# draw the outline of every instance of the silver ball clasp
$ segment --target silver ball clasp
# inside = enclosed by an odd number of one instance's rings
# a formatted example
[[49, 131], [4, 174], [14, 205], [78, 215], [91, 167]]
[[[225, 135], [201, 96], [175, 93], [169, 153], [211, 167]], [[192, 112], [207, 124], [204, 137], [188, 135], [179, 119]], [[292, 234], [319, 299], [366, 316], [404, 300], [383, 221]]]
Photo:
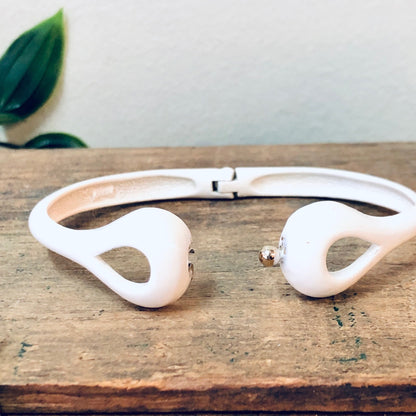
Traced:
[[259, 259], [262, 264], [266, 267], [270, 267], [275, 266], [279, 264], [281, 258], [280, 251], [277, 247], [268, 245], [266, 245], [260, 250], [259, 255]]

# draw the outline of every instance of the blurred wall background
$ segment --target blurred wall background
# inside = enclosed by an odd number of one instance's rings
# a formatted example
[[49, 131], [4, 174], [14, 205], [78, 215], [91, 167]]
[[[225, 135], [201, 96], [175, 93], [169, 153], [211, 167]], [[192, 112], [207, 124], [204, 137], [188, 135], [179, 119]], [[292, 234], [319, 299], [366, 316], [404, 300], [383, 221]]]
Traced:
[[24, 122], [0, 131], [0, 139], [21, 143], [40, 133], [58, 131], [75, 134], [94, 147], [156, 146], [380, 141], [416, 141], [416, 2], [412, 0], [194, 0], [0, 0], [0, 54], [21, 33], [64, 7], [67, 43], [64, 73], [53, 97], [44, 108]]

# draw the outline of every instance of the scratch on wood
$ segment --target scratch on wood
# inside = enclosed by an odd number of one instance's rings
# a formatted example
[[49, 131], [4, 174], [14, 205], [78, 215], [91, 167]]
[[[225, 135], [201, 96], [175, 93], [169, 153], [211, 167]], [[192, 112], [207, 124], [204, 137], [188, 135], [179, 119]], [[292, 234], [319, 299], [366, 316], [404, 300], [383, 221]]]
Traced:
[[21, 341], [21, 347], [18, 353], [18, 357], [23, 358], [24, 354], [27, 352], [26, 348], [32, 347], [32, 344], [27, 343], [23, 341], [22, 343]]

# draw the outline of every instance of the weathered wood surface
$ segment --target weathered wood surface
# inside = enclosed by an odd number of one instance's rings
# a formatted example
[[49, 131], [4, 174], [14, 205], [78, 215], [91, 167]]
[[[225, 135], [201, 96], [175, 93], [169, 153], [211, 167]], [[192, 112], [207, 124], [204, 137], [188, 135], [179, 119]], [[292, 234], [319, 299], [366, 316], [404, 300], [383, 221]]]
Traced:
[[[81, 267], [48, 251], [32, 238], [27, 227], [28, 213], [38, 200], [55, 189], [73, 182], [101, 175], [134, 170], [182, 167], [263, 166], [320, 166], [347, 169], [379, 175], [416, 189], [416, 144], [366, 144], [362, 145], [329, 145], [100, 150], [18, 151], [5, 149], [0, 151], [0, 295], [0, 405], [3, 413], [30, 412], [50, 413], [109, 412], [305, 411], [416, 412], [416, 240], [410, 241], [389, 255], [349, 291], [328, 299], [314, 300], [300, 295], [286, 283], [279, 269], [263, 269], [257, 261], [257, 251], [265, 243], [276, 243], [286, 220], [293, 211], [309, 201], [304, 199], [245, 199], [230, 201], [176, 201], [147, 204], [168, 209], [180, 216], [192, 230], [196, 255], [196, 276], [184, 297], [174, 305], [158, 310], [143, 310], [122, 300]], [[70, 226], [97, 227], [137, 207], [127, 206], [80, 215], [68, 222]], [[333, 268], [352, 258], [359, 248], [350, 253], [342, 244], [331, 258]], [[112, 260], [113, 266], [130, 273], [130, 262], [116, 253]], [[382, 210], [355, 204], [366, 212], [385, 214]]]

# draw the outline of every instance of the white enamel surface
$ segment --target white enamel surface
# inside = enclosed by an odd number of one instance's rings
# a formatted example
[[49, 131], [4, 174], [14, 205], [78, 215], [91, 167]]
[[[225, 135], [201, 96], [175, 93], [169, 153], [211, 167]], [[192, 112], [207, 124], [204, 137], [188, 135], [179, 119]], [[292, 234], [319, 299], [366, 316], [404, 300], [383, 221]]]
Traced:
[[[281, 268], [288, 282], [305, 295], [319, 297], [334, 295], [351, 286], [390, 251], [416, 234], [416, 193], [397, 183], [369, 175], [333, 169], [299, 167], [277, 168], [254, 168], [181, 169], [135, 172], [92, 179], [63, 188], [40, 201], [30, 215], [29, 226], [33, 236], [50, 249], [84, 266], [124, 299], [145, 307], [160, 307], [175, 301], [184, 293], [190, 282], [188, 270], [188, 252], [191, 241], [190, 231], [178, 217], [164, 210], [153, 208], [141, 208], [101, 228], [90, 230], [71, 230], [57, 223], [64, 218], [87, 210], [119, 204], [162, 199], [195, 198], [228, 198], [250, 196], [302, 196], [344, 199], [370, 203], [397, 211], [395, 215], [380, 217], [366, 215], [338, 202], [324, 201], [305, 206], [292, 214], [283, 230], [281, 240]], [[106, 251], [123, 246], [136, 248], [148, 258], [151, 269], [150, 280], [146, 283], [136, 283], [126, 280], [98, 257]], [[357, 237], [372, 243], [369, 249], [348, 267], [336, 272], [328, 272], [326, 258], [330, 246], [338, 240], [346, 237]]]
[[[296, 211], [288, 220], [283, 230], [281, 238], [281, 248], [282, 252], [281, 269], [289, 283], [303, 294], [314, 297], [324, 297], [334, 295], [348, 288], [357, 281], [374, 265], [391, 250], [416, 234], [416, 208], [412, 207], [402, 213], [386, 217], [376, 217], [364, 214], [343, 204], [330, 201], [323, 201], [308, 205]], [[356, 237], [372, 243], [368, 250], [350, 265], [343, 269], [335, 272], [328, 272], [326, 261], [328, 251], [332, 244], [338, 240], [347, 237]]]
[[[386, 217], [376, 217], [363, 214], [356, 210], [337, 202], [325, 201], [312, 204], [297, 210], [288, 220], [283, 230], [280, 243], [282, 248], [280, 264], [282, 272], [289, 283], [303, 294], [314, 297], [324, 297], [334, 295], [350, 287], [390, 251], [416, 234], [416, 193], [408, 188], [386, 179], [354, 172], [330, 169], [303, 167], [263, 167], [261, 168], [236, 168], [237, 179], [233, 182], [224, 182], [220, 189], [228, 192], [234, 189], [240, 197], [247, 196], [288, 196], [334, 198], [369, 203], [390, 209], [400, 213]], [[368, 250], [348, 267], [335, 272], [328, 272], [326, 260], [329, 248], [338, 240], [347, 237], [356, 237], [372, 243]]]
[[[55, 192], [38, 203], [30, 214], [29, 227], [35, 238], [48, 248], [84, 266], [110, 288], [126, 300], [144, 307], [160, 307], [176, 301], [186, 290], [190, 281], [188, 270], [188, 254], [191, 241], [191, 233], [183, 221], [169, 211], [153, 208], [144, 208], [136, 210], [101, 228], [90, 230], [75, 230], [66, 228], [56, 222], [80, 212], [101, 207], [148, 200], [193, 197], [216, 198], [218, 194], [212, 191], [212, 180], [231, 180], [234, 171], [229, 168], [222, 169], [172, 170], [162, 170], [137, 172], [98, 178], [71, 185]], [[142, 252], [148, 259], [150, 266], [150, 277], [147, 283], [137, 283], [126, 280], [100, 258], [100, 254], [117, 247], [132, 247]], [[219, 196], [226, 198], [233, 195]]]
[[330, 198], [364, 202], [384, 207], [396, 211], [402, 211], [416, 204], [416, 193], [408, 188], [395, 182], [374, 176], [360, 173], [343, 170], [311, 167], [260, 167], [252, 168], [240, 167], [235, 169], [237, 178], [231, 182], [220, 182], [219, 190], [223, 192], [237, 192], [239, 197], [252, 196], [261, 196], [312, 197]]
[[[83, 266], [95, 275], [110, 288], [125, 299], [140, 306], [154, 308], [164, 306], [177, 300], [186, 290], [190, 281], [188, 270], [188, 253], [191, 242], [191, 234], [188, 228], [181, 219], [168, 211], [155, 208], [141, 208], [130, 213], [107, 225], [97, 229], [87, 230], [74, 230], [65, 228], [59, 225], [47, 227], [31, 220], [31, 230], [34, 236], [51, 249]], [[142, 252], [148, 259], [150, 266], [150, 279], [145, 283], [138, 283], [127, 280], [118, 273], [98, 256], [117, 247], [132, 247]]]

